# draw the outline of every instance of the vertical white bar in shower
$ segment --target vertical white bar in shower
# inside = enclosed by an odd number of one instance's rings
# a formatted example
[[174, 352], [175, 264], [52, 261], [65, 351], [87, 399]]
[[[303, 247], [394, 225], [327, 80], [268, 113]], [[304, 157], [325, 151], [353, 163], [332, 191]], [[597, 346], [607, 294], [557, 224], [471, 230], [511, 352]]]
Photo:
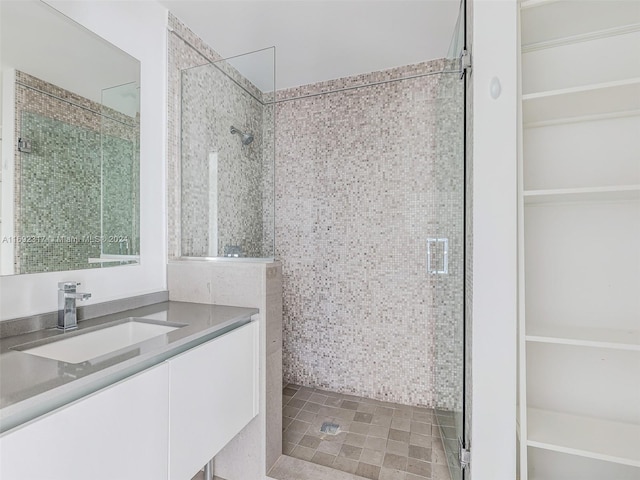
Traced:
[[218, 200], [218, 152], [209, 152], [209, 206], [208, 210], [209, 214], [209, 233], [208, 256], [213, 257], [218, 257], [218, 210], [217, 206]]

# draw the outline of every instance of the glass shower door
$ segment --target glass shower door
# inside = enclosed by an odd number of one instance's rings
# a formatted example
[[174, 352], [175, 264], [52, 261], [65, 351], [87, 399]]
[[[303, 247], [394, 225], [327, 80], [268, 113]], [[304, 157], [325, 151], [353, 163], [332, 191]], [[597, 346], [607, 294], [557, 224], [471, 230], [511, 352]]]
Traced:
[[449, 59], [445, 60], [444, 72], [439, 79], [436, 107], [436, 154], [434, 158], [437, 190], [433, 193], [436, 215], [435, 236], [428, 241], [428, 252], [436, 295], [435, 315], [435, 413], [434, 424], [438, 427], [441, 441], [434, 437], [434, 468], [439, 468], [453, 480], [462, 480], [464, 476], [460, 455], [464, 443], [465, 413], [465, 243], [466, 236], [465, 219], [465, 175], [465, 80], [460, 71], [460, 56], [464, 47], [464, 2], [462, 2], [458, 23], [451, 44]]

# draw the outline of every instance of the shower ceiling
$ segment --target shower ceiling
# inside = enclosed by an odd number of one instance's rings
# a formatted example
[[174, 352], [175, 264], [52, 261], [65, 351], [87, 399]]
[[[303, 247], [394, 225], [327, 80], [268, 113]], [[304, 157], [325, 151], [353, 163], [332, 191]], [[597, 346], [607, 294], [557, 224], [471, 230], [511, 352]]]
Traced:
[[[460, 0], [291, 0], [287, 1], [211, 0], [160, 0], [168, 9], [225, 58], [275, 45], [277, 52], [277, 88], [281, 89], [410, 64], [446, 56], [458, 14]], [[272, 84], [272, 79], [264, 79], [245, 65], [233, 64], [258, 87]]]

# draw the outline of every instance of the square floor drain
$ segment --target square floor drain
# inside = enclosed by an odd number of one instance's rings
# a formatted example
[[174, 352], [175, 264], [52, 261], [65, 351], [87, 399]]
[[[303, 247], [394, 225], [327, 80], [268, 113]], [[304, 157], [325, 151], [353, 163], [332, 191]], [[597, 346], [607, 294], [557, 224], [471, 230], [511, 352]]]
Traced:
[[339, 425], [337, 424], [332, 423], [328, 422], [324, 422], [319, 430], [323, 433], [328, 434], [335, 435], [337, 434], [339, 429]]

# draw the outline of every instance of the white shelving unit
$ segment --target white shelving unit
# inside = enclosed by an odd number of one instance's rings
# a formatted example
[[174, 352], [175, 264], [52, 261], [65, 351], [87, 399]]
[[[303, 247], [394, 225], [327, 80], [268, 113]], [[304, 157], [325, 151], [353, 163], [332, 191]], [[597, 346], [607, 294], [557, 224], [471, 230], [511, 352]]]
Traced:
[[521, 100], [519, 170], [519, 358], [518, 420], [520, 480], [640, 480], [640, 2], [625, 0], [568, 1], [558, 0], [522, 0], [520, 4], [520, 96]]

